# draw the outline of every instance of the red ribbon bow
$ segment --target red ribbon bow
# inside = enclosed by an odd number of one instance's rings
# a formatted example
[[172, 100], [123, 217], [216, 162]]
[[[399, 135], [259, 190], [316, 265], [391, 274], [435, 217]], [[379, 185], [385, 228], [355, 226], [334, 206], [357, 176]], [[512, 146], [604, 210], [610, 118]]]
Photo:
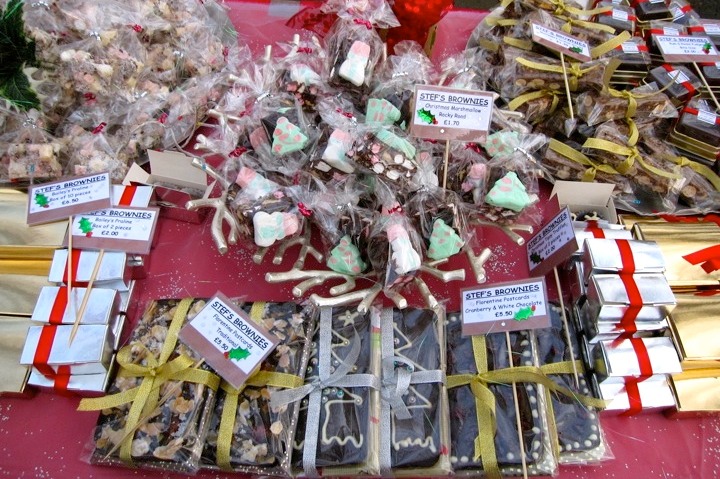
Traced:
[[361, 25], [363, 25], [369, 30], [373, 29], [372, 28], [372, 25], [368, 20], [356, 18], [354, 19], [354, 23]]
[[309, 54], [313, 53], [313, 49], [308, 47], [299, 47], [297, 50], [298, 53], [304, 53]]
[[313, 213], [311, 209], [307, 208], [304, 204], [305, 203], [300, 202], [297, 206], [301, 214], [306, 217], [310, 217]]
[[106, 122], [101, 122], [98, 126], [93, 129], [92, 132], [94, 134], [98, 134], [102, 132], [107, 124]]
[[234, 158], [239, 157], [243, 154], [248, 151], [247, 148], [241, 147], [237, 147], [231, 152], [230, 152], [229, 156]]

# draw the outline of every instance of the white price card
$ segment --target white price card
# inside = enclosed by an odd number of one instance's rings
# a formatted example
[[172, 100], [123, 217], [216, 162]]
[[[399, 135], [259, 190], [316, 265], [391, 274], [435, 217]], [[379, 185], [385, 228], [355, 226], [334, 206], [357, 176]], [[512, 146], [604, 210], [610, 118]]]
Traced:
[[699, 62], [708, 63], [720, 61], [720, 54], [712, 41], [708, 37], [698, 36], [652, 35], [661, 52], [664, 61], [670, 63], [688, 63]]
[[277, 345], [278, 339], [259, 324], [255, 323], [240, 309], [221, 293], [217, 293], [205, 306], [179, 333], [179, 338], [201, 356], [224, 379], [235, 388], [240, 387]]
[[531, 278], [524, 280], [500, 283], [479, 288], [468, 288], [461, 291], [462, 319], [462, 335], [471, 335], [542, 328], [550, 327], [550, 317], [548, 311], [547, 291], [544, 278]]
[[527, 241], [527, 256], [531, 276], [543, 276], [553, 268], [577, 251], [578, 247], [574, 232], [570, 211], [566, 206], [531, 238]]
[[116, 207], [73, 216], [71, 232], [74, 246], [83, 249], [104, 249], [112, 251], [124, 251], [129, 253], [146, 254], [150, 252], [159, 214], [159, 208]]
[[583, 62], [587, 62], [592, 60], [589, 43], [559, 30], [552, 29], [539, 24], [531, 23], [532, 31], [532, 38], [535, 42], [553, 50], [558, 51], [568, 56]]
[[28, 205], [27, 224], [32, 225], [67, 219], [71, 215], [104, 208], [109, 208], [111, 204], [111, 193], [110, 178], [108, 173], [99, 174], [65, 179], [49, 183], [40, 184], [29, 187], [28, 196]]
[[485, 143], [491, 123], [494, 101], [493, 94], [489, 92], [465, 90], [431, 86], [427, 85], [416, 85], [415, 92], [412, 122], [410, 132], [413, 136], [420, 138]]

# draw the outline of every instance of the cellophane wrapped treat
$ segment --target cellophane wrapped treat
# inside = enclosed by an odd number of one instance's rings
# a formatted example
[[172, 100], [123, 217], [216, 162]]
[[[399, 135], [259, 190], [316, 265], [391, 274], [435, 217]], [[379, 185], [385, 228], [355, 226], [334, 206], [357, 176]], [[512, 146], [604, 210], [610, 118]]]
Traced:
[[276, 408], [270, 407], [270, 398], [278, 390], [302, 385], [309, 355], [313, 326], [311, 320], [297, 303], [256, 302], [243, 304], [243, 309], [255, 321], [263, 325], [280, 340], [278, 345], [255, 374], [251, 376], [241, 390], [235, 390], [226, 383], [222, 384], [210, 423], [201, 461], [202, 466], [255, 474], [286, 475], [290, 473], [290, 458], [297, 419], [299, 403], [292, 403]]
[[657, 118], [677, 118], [677, 112], [675, 107], [667, 96], [658, 90], [657, 86], [653, 83], [635, 88], [625, 93], [614, 90], [609, 93], [602, 93], [595, 91], [590, 91], [582, 93], [576, 97], [575, 106], [577, 115], [589, 125], [595, 125], [607, 121], [637, 117], [643, 120]]
[[[446, 333], [448, 366], [447, 366], [451, 437], [450, 456], [455, 475], [472, 476], [482, 473], [487, 474], [522, 475], [521, 454], [524, 454], [528, 475], [552, 475], [557, 467], [544, 390], [539, 384], [515, 381], [519, 404], [515, 404], [513, 397], [513, 372], [509, 360], [505, 333], [473, 336], [462, 336], [460, 315], [452, 312], [448, 317]], [[536, 353], [527, 331], [509, 333], [514, 368], [534, 363]], [[521, 452], [517, 421], [516, 408], [520, 411], [521, 431], [524, 448]], [[490, 409], [493, 405], [486, 401], [494, 402], [494, 420]], [[477, 396], [472, 391], [476, 389], [484, 391]], [[480, 384], [471, 386], [476, 381]]]
[[[550, 392], [550, 407], [554, 420], [560, 452], [559, 459], [561, 464], [582, 464], [593, 463], [610, 458], [610, 452], [601, 428], [598, 410], [581, 402], [576, 398]], [[578, 395], [587, 397], [592, 395], [585, 373], [576, 330], [570, 312], [566, 310], [566, 323], [563, 322], [560, 304], [551, 303], [549, 307], [551, 326], [533, 331], [537, 344], [536, 346], [541, 368], [546, 368], [549, 378], [559, 385], [572, 391]], [[565, 323], [569, 329], [566, 334]], [[574, 377], [577, 371], [577, 383]], [[574, 369], [571, 361], [575, 361]]]
[[176, 339], [181, 327], [193, 318], [206, 305], [204, 300], [190, 298], [181, 300], [156, 300], [149, 305], [127, 343], [117, 354], [119, 372], [106, 397], [81, 401], [80, 410], [101, 410], [93, 435], [89, 460], [94, 464], [131, 466], [189, 473], [197, 472], [201, 455], [220, 380], [191, 349]]
[[44, 127], [45, 121], [35, 109], [27, 115], [22, 123], [18, 122], [18, 127], [0, 136], [0, 179], [0, 183], [11, 182], [16, 184], [53, 179], [62, 175], [63, 167], [60, 160], [60, 152], [64, 144], [48, 133]]
[[322, 10], [326, 13], [336, 13], [339, 17], [325, 38], [328, 55], [328, 72], [330, 85], [347, 90], [356, 106], [363, 104], [363, 98], [369, 91], [375, 69], [383, 53], [383, 43], [375, 28], [387, 28], [398, 26], [397, 20], [386, 0], [354, 0], [350, 1], [340, 0], [330, 0], [323, 5]]
[[447, 452], [449, 441], [447, 394], [444, 384], [444, 367], [445, 359], [443, 327], [444, 310], [436, 310], [409, 308], [401, 310], [386, 308], [381, 311], [381, 341], [382, 381], [379, 454], [381, 474], [385, 477], [392, 475], [423, 476], [444, 475], [451, 471]]
[[355, 307], [322, 307], [319, 311], [319, 323], [313, 342], [311, 359], [307, 370], [305, 387], [275, 393], [272, 403], [286, 404], [293, 401], [300, 401], [300, 415], [294, 444], [293, 465], [302, 475], [315, 476], [321, 467], [324, 475], [336, 475], [379, 474], [378, 451], [379, 385], [379, 349], [372, 344], [378, 340], [377, 335], [380, 327], [378, 315], [369, 313], [360, 314]]

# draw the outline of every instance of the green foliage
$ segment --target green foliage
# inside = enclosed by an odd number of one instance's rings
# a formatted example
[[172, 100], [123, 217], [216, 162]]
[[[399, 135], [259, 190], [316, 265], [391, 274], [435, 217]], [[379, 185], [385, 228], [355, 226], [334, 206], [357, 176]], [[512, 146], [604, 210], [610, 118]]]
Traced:
[[39, 107], [39, 100], [23, 70], [26, 66], [36, 66], [35, 43], [26, 37], [24, 30], [23, 9], [23, 0], [10, 0], [4, 10], [0, 10], [0, 97], [4, 98], [19, 109], [26, 110]]
[[537, 253], [532, 253], [530, 257], [530, 259], [534, 264], [538, 264], [542, 262], [544, 259], [542, 256]]

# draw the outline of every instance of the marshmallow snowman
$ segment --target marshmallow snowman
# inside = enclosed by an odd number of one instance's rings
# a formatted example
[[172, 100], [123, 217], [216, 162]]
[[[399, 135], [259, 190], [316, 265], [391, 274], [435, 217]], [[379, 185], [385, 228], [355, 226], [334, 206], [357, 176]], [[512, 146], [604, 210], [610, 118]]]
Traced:
[[326, 149], [323, 153], [322, 158], [328, 165], [344, 173], [350, 174], [354, 172], [354, 167], [350, 163], [346, 155], [347, 151], [352, 147], [353, 139], [351, 135], [343, 130], [335, 129], [330, 136], [328, 140]]
[[360, 41], [354, 41], [345, 59], [340, 66], [338, 73], [340, 77], [359, 87], [364, 83], [365, 77], [365, 70], [369, 61], [370, 47], [367, 43]]

